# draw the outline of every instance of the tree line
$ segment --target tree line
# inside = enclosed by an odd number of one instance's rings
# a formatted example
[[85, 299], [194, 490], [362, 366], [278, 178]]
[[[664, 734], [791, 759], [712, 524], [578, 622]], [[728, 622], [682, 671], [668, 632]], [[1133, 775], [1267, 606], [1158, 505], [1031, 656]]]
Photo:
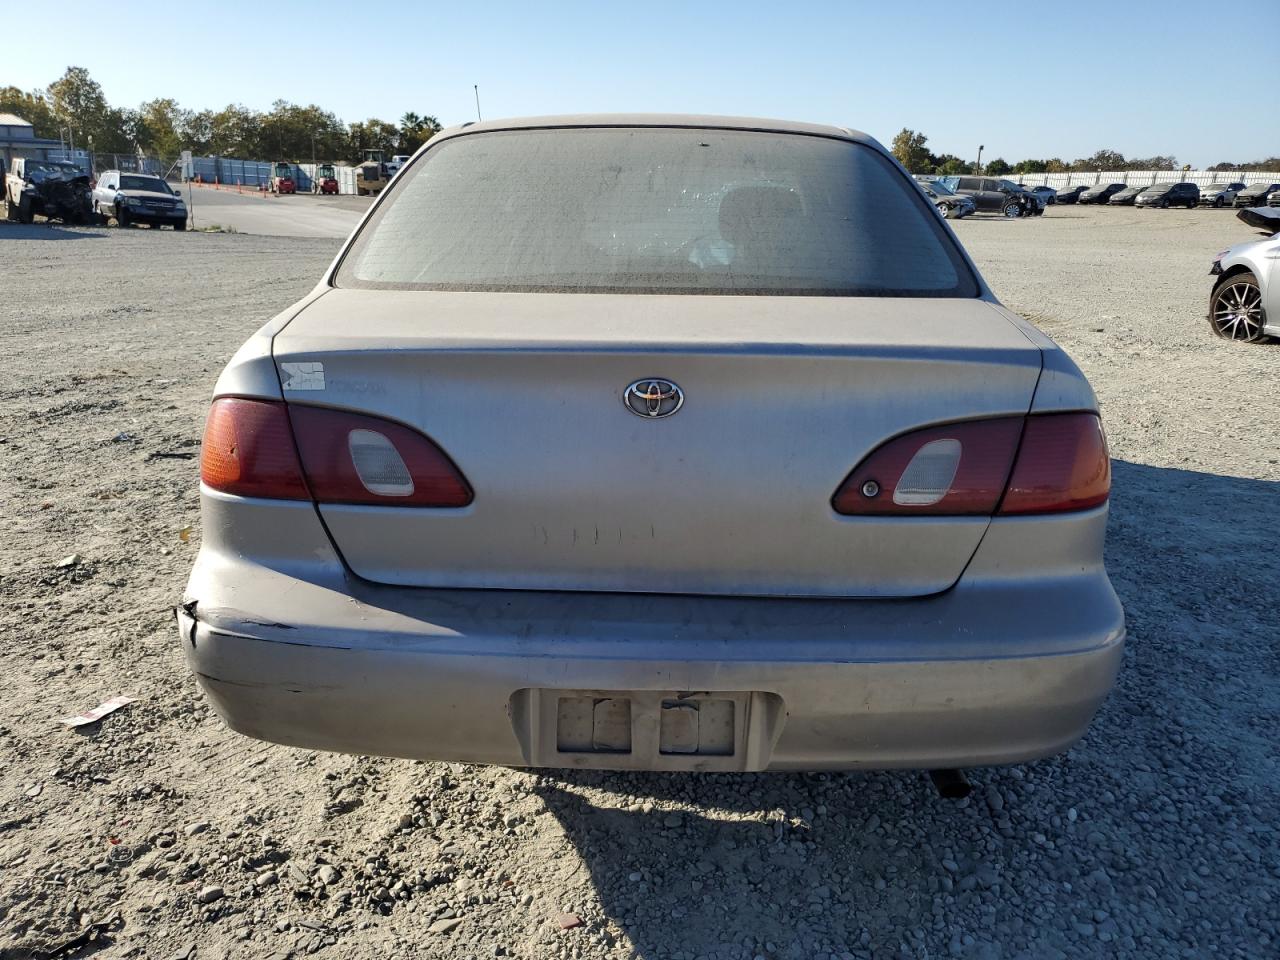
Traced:
[[233, 103], [219, 110], [183, 108], [174, 98], [156, 98], [133, 108], [112, 106], [85, 68], [73, 66], [45, 89], [25, 91], [13, 86], [0, 87], [0, 112], [14, 113], [31, 123], [36, 137], [72, 140], [77, 147], [103, 153], [141, 154], [175, 160], [182, 150], [191, 150], [194, 154], [307, 162], [311, 161], [362, 160], [366, 150], [382, 150], [385, 156], [412, 153], [442, 127], [434, 116], [408, 112], [396, 124], [375, 118], [349, 124], [315, 104], [301, 106], [278, 99], [266, 113]]
[[[1166, 155], [1142, 158], [1128, 157], [1115, 150], [1101, 148], [1091, 156], [1068, 161], [1056, 157], [1047, 159], [1025, 159], [1011, 164], [1000, 156], [984, 163], [980, 171], [976, 169], [976, 161], [965, 160], [950, 154], [934, 154], [927, 147], [928, 138], [922, 133], [905, 128], [892, 141], [892, 153], [911, 173], [946, 175], [981, 173], [992, 176], [1001, 176], [1021, 174], [1138, 170], [1174, 171], [1181, 168], [1173, 155]], [[1272, 157], [1249, 163], [1221, 163], [1210, 166], [1209, 170], [1258, 171], [1280, 171], [1280, 157]]]

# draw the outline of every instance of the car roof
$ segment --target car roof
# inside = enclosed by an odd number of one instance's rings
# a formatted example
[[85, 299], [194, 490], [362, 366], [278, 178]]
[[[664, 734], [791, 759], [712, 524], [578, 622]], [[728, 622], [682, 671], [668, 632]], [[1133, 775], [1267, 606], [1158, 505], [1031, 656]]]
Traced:
[[466, 133], [523, 129], [602, 127], [652, 127], [713, 128], [800, 134], [841, 138], [881, 146], [874, 138], [858, 130], [829, 125], [761, 118], [709, 115], [604, 113], [599, 114], [554, 115], [478, 121], [446, 129], [432, 139]]

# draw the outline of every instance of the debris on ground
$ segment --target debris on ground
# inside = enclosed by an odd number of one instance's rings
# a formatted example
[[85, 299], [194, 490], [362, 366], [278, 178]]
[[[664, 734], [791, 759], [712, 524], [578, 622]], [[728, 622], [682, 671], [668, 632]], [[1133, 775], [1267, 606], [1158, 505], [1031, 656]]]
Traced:
[[76, 727], [96, 722], [129, 703], [136, 702], [136, 698], [121, 695], [109, 699], [93, 709], [77, 715], [61, 718], [59, 722], [70, 727]]

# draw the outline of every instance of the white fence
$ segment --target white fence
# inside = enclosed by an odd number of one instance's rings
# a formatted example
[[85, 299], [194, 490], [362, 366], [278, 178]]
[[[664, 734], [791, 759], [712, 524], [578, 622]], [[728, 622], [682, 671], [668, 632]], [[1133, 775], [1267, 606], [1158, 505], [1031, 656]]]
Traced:
[[1280, 172], [1205, 171], [1201, 170], [1176, 171], [1107, 171], [1060, 173], [1008, 174], [1003, 177], [1030, 186], [1046, 185], [1059, 191], [1081, 185], [1091, 186], [1097, 183], [1123, 183], [1136, 186], [1169, 182], [1192, 182], [1202, 187], [1214, 183], [1242, 182], [1246, 184], [1280, 182]]

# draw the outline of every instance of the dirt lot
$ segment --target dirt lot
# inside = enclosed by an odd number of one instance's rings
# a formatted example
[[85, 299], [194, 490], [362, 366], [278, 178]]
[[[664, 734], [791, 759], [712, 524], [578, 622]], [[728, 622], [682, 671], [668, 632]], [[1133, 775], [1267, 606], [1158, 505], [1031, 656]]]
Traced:
[[[1280, 952], [1280, 772], [1276, 747], [1280, 694], [1275, 588], [1280, 579], [1279, 345], [1243, 346], [1213, 339], [1203, 318], [1212, 253], [1252, 234], [1227, 213], [1056, 208], [1040, 220], [967, 220], [955, 226], [999, 295], [1065, 344], [1099, 391], [1116, 461], [1109, 566], [1129, 615], [1130, 645], [1119, 687], [1084, 741], [1065, 757], [1023, 767], [974, 771], [975, 796], [958, 804], [937, 800], [920, 774], [702, 777], [541, 773], [324, 755], [260, 744], [228, 733], [207, 708], [182, 662], [171, 615], [199, 540], [195, 459], [209, 392], [218, 370], [252, 329], [307, 289], [336, 250], [337, 241], [0, 225], [0, 737], [0, 956], [208, 957], [392, 957], [827, 958], [1264, 957]], [[100, 723], [72, 731], [57, 722], [120, 693], [139, 699]], [[563, 913], [582, 925], [561, 930]]]

